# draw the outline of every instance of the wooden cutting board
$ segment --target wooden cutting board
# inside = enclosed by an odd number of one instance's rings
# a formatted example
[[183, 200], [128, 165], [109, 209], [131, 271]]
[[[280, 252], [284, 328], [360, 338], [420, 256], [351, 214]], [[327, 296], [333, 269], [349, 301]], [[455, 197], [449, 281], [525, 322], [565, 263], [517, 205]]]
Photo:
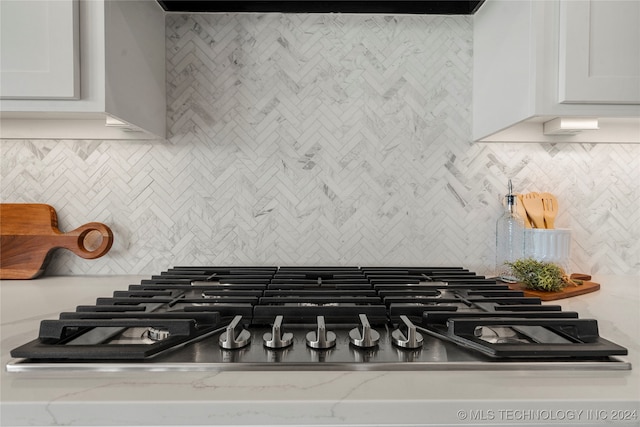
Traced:
[[569, 285], [565, 287], [562, 291], [554, 292], [541, 291], [526, 289], [523, 283], [508, 284], [509, 288], [513, 290], [518, 290], [522, 291], [526, 297], [537, 297], [544, 301], [552, 301], [576, 296], [594, 292], [600, 289], [600, 285], [601, 284], [589, 281], [583, 281], [582, 285], [575, 286]]
[[93, 259], [103, 256], [110, 250], [113, 242], [113, 234], [109, 227], [99, 222], [93, 222], [83, 225], [72, 231], [64, 233], [59, 230], [56, 211], [52, 206], [45, 204], [0, 204], [0, 279], [34, 279], [44, 272], [50, 259], [52, 250], [58, 248], [64, 248], [70, 250], [82, 258]]

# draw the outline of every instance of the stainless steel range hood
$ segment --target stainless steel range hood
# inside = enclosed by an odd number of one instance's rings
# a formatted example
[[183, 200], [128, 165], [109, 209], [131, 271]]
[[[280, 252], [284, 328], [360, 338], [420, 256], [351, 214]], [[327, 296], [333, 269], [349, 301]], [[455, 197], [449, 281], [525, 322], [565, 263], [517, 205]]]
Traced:
[[206, 0], [157, 0], [166, 12], [194, 13], [217, 12], [252, 12], [311, 13], [361, 13], [366, 14], [370, 13], [389, 14], [431, 14], [454, 15], [473, 15], [485, 0], [468, 0], [446, 1], [435, 0], [411, 1], [365, 1], [361, 0], [353, 1], [315, 1], [307, 0], [285, 1], [254, 1], [236, 0], [228, 1]]

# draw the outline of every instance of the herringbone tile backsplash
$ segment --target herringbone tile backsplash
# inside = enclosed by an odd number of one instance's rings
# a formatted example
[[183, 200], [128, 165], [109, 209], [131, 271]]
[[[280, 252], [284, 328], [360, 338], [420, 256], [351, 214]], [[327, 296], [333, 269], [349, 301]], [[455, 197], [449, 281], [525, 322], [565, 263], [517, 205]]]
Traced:
[[175, 15], [167, 17], [168, 140], [155, 142], [38, 140], [1, 142], [1, 202], [41, 202], [55, 206], [64, 232], [90, 221], [106, 222], [114, 231], [116, 241], [108, 256], [87, 261], [61, 249], [56, 253], [50, 274], [153, 274], [176, 264], [277, 265], [461, 265], [487, 275], [493, 272], [495, 224], [509, 177], [518, 191], [553, 191], [561, 201], [557, 225], [573, 229], [572, 270], [587, 273], [639, 274], [640, 268], [640, 145], [534, 144], [479, 144], [470, 142], [472, 62], [472, 20], [461, 16], [406, 16], [239, 14]]

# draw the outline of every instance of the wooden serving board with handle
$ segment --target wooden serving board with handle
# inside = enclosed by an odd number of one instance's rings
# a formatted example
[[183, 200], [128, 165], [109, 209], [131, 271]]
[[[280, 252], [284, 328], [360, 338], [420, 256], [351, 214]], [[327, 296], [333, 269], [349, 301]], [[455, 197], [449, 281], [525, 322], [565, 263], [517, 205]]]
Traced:
[[527, 289], [523, 283], [508, 284], [509, 288], [513, 290], [518, 290], [522, 291], [526, 297], [538, 297], [543, 301], [553, 301], [567, 298], [594, 292], [600, 289], [600, 284], [595, 282], [585, 280], [581, 285], [574, 286], [568, 285], [560, 291], [556, 292], [541, 291], [535, 290]]
[[59, 230], [56, 211], [52, 206], [45, 204], [0, 204], [0, 279], [34, 279], [44, 272], [51, 257], [51, 252], [57, 248], [65, 248], [86, 259], [94, 259], [105, 255], [111, 248], [113, 241], [113, 234], [109, 227], [99, 222], [91, 222], [81, 226], [72, 231], [64, 233]]

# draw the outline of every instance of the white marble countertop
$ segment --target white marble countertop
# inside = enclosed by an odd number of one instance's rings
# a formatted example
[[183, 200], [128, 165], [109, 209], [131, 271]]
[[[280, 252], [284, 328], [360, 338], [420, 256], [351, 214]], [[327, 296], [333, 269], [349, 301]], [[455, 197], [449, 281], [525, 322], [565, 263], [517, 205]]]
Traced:
[[1, 310], [1, 425], [318, 425], [488, 425], [563, 424], [588, 425], [593, 424], [640, 425], [640, 277], [593, 276], [602, 288], [594, 293], [559, 301], [565, 310], [578, 310], [581, 318], [597, 318], [601, 336], [629, 348], [629, 356], [621, 358], [632, 363], [634, 369], [627, 371], [527, 371], [322, 372], [5, 372], [10, 350], [36, 337], [41, 318], [57, 318], [60, 311], [73, 311], [77, 305], [94, 303], [95, 299], [139, 282], [144, 276], [118, 276], [74, 277], [48, 277], [30, 281], [0, 281]]

